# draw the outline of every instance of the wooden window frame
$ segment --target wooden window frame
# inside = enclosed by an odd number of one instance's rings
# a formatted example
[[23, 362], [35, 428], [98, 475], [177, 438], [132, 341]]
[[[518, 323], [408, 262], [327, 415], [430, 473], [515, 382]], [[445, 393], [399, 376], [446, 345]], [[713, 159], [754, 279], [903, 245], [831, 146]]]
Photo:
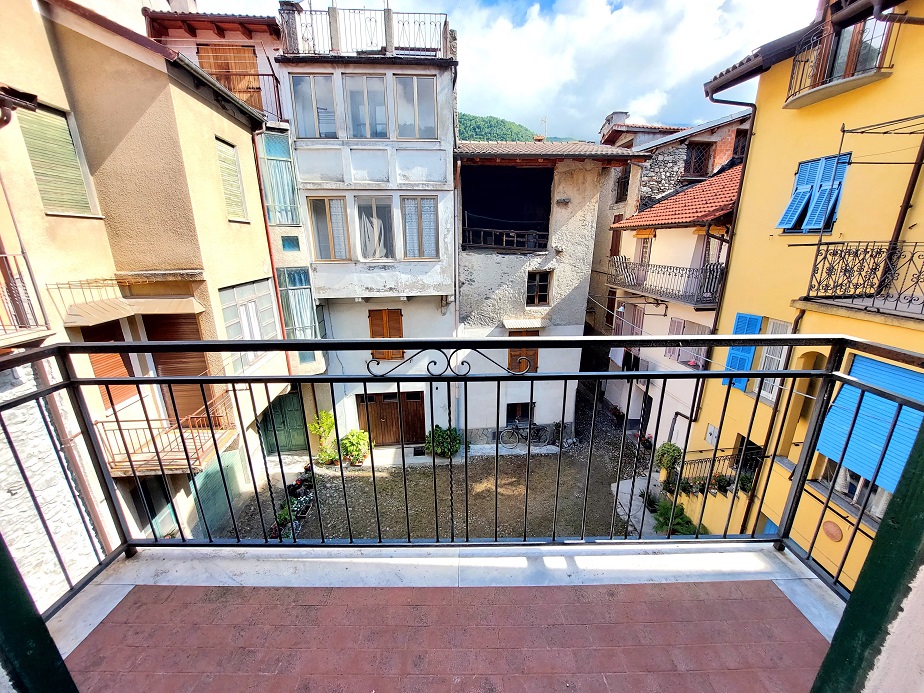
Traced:
[[[404, 196], [399, 196], [399, 213], [401, 218], [403, 249], [403, 259], [413, 261], [432, 261], [440, 259], [440, 239], [439, 200], [438, 196], [426, 195], [406, 195]], [[435, 202], [436, 228], [436, 256], [422, 255], [424, 246], [423, 239], [422, 208], [420, 202], [425, 199], [431, 199]], [[404, 202], [407, 199], [417, 200], [418, 233], [418, 247], [421, 251], [421, 254], [417, 256], [409, 256], [407, 253], [407, 229], [405, 225]]]
[[605, 327], [610, 328], [611, 333], [615, 333], [614, 328], [616, 324], [616, 315], [619, 301], [618, 300], [618, 293], [616, 289], [609, 289], [607, 293], [604, 316], [604, 323]]
[[[293, 119], [295, 123], [295, 140], [334, 140], [341, 139], [338, 124], [339, 111], [337, 104], [334, 74], [330, 73], [303, 73], [299, 74], [290, 74], [290, 89], [292, 97], [293, 113]], [[320, 134], [320, 126], [317, 109], [317, 103], [315, 81], [316, 77], [331, 78], [331, 99], [333, 104], [334, 124], [334, 137], [325, 137]], [[297, 113], [295, 83], [296, 78], [304, 78], [309, 80], [311, 87], [311, 109], [315, 132], [315, 137], [303, 137], [299, 135], [299, 121]]]
[[[313, 261], [325, 263], [330, 262], [352, 262], [352, 253], [349, 223], [349, 215], [347, 209], [347, 200], [345, 196], [333, 196], [329, 197], [317, 196], [308, 196], [306, 201], [314, 255]], [[327, 218], [328, 236], [332, 255], [334, 255], [334, 238], [331, 220], [331, 200], [341, 200], [343, 204], [343, 220], [346, 245], [346, 257], [324, 259], [319, 257], [319, 251], [317, 243], [317, 235], [314, 226], [314, 219], [311, 208], [312, 200], [323, 200], [325, 204]]]
[[[523, 348], [512, 348], [508, 349], [508, 369], [516, 373], [538, 372], [539, 358], [539, 349], [534, 347], [525, 347]], [[536, 337], [540, 336], [540, 330], [536, 329], [530, 330], [508, 330], [508, 337]], [[528, 367], [524, 372], [522, 369], [521, 357], [527, 359], [528, 363]]]
[[[418, 140], [433, 141], [439, 139], [439, 110], [437, 98], [438, 94], [437, 83], [437, 77], [433, 75], [401, 74], [394, 74], [395, 127], [395, 139], [408, 140]], [[414, 123], [415, 135], [412, 137], [403, 137], [399, 134], [398, 107], [398, 88], [397, 86], [399, 78], [409, 78], [413, 80], [414, 112]], [[417, 82], [418, 78], [425, 79], [433, 79], [434, 125], [435, 135], [431, 138], [425, 138], [420, 136], [420, 124]]]
[[[359, 235], [359, 247], [362, 254], [362, 260], [375, 263], [389, 262], [397, 260], [397, 254], [395, 246], [394, 209], [394, 197], [391, 195], [356, 195], [354, 200], [357, 222], [357, 231]], [[387, 198], [391, 219], [390, 229], [391, 235], [391, 255], [387, 254], [381, 257], [367, 257], [363, 248], [362, 229], [361, 218], [359, 208], [362, 200], [365, 205], [370, 199], [373, 214], [373, 218], [376, 222], [379, 218], [378, 213], [378, 204], [380, 200], [386, 200]]]
[[[526, 307], [546, 307], [551, 304], [552, 288], [552, 270], [536, 270], [527, 272], [527, 277], [525, 303]], [[540, 290], [540, 275], [545, 275], [545, 302], [540, 300], [541, 291]], [[530, 277], [535, 275], [534, 288], [531, 296], [530, 287]]]
[[[385, 338], [403, 338], [403, 311], [400, 309], [369, 309], [368, 314], [370, 336], [371, 339]], [[404, 360], [404, 350], [375, 349], [371, 351], [372, 359], [380, 361], [391, 360]], [[379, 336], [376, 335], [373, 323], [373, 314], [380, 314], [383, 335]], [[396, 314], [398, 323], [400, 327], [399, 334], [391, 334], [392, 330], [389, 318], [391, 314]]]
[[[384, 75], [376, 75], [354, 74], [348, 73], [342, 75], [342, 79], [346, 114], [347, 134], [347, 139], [368, 139], [378, 141], [390, 139], [389, 123], [389, 119], [387, 111], [387, 80]], [[385, 118], [385, 135], [381, 137], [371, 135], [371, 120], [369, 116], [369, 104], [367, 83], [368, 79], [381, 79], [383, 83], [383, 92], [386, 109]], [[347, 78], [352, 77], [361, 78], [363, 81], [363, 107], [365, 115], [365, 134], [362, 138], [354, 136], [349, 101], [347, 97]]]

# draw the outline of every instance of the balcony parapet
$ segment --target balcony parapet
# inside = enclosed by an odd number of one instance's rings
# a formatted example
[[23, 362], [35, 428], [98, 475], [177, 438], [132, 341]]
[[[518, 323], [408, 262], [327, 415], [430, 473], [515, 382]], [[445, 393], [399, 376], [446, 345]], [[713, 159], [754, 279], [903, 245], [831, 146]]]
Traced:
[[675, 301], [691, 305], [698, 309], [708, 310], [716, 307], [725, 275], [725, 263], [709, 263], [700, 268], [642, 263], [630, 261], [624, 256], [613, 256], [611, 260], [608, 281], [609, 286], [627, 289], [640, 294], [671, 301]]

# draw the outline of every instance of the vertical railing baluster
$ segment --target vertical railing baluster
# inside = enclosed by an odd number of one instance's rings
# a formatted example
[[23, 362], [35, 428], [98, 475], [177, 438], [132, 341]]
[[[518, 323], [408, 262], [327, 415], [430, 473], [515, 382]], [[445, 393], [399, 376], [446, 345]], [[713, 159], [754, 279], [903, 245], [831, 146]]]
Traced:
[[496, 383], [496, 422], [495, 445], [494, 470], [494, 541], [498, 542], [498, 510], [499, 488], [499, 440], [501, 432], [500, 424], [501, 386], [499, 379]]
[[766, 378], [762, 376], [759, 380], [749, 421], [744, 443], [742, 444], [735, 477], [735, 481], [731, 496], [727, 517], [722, 536], [723, 538], [727, 538], [728, 531], [733, 512], [739, 486], [740, 478], [745, 460], [745, 454], [747, 450], [747, 442], [750, 441], [754, 422], [763, 387]]
[[[255, 429], [257, 433], [260, 446], [261, 455], [263, 460], [265, 475], [273, 513], [274, 524], [276, 524], [276, 503], [266, 450], [266, 443], [263, 439], [260, 423], [255, 421]], [[247, 383], [247, 387], [249, 394], [255, 418], [258, 408], [253, 390], [252, 383]], [[282, 532], [278, 530], [278, 543], [283, 544]]]
[[402, 477], [406, 520], [407, 540], [409, 544], [412, 542], [411, 535], [408, 488], [407, 481], [405, 438], [403, 423], [402, 394], [400, 380], [397, 384], [399, 433], [402, 469]]
[[464, 416], [463, 443], [465, 496], [464, 500], [465, 504], [465, 538], [466, 542], [470, 542], [469, 515], [469, 450], [469, 436], [468, 395], [467, 382], [463, 382], [463, 410]]
[[528, 413], [526, 460], [526, 470], [524, 496], [524, 518], [523, 541], [526, 542], [528, 537], [528, 507], [529, 489], [532, 435], [532, 428], [534, 424], [534, 385], [535, 381], [531, 379], [530, 383]]
[[354, 540], [350, 515], [348, 497], [346, 485], [339, 431], [339, 418], [337, 412], [336, 399], [333, 381], [330, 384], [330, 392], [333, 412], [334, 424], [334, 429], [342, 487], [346, 520], [347, 522], [348, 535], [350, 544], [354, 543]]
[[235, 536], [237, 542], [240, 543], [240, 535], [233, 509], [233, 505], [227, 483], [226, 475], [225, 475], [221, 458], [219, 445], [215, 431], [208, 401], [203, 383], [200, 383], [200, 390], [204, 405], [205, 415], [214, 447], [216, 459], [225, 494], [229, 509], [229, 512]]
[[[649, 459], [648, 470], [640, 521], [638, 539], [642, 539], [645, 516], [649, 497], [651, 493], [652, 474], [660, 429], [664, 402], [667, 386], [667, 378], [662, 381], [661, 394], [658, 406], [658, 414], [653, 441], [653, 445]], [[626, 528], [625, 540], [628, 538], [628, 522]]]
[[719, 445], [721, 442], [721, 437], [724, 426], [730, 394], [734, 380], [733, 378], [729, 378], [726, 387], [726, 391], [722, 411], [716, 436], [717, 443], [713, 451], [712, 455], [705, 478], [705, 488], [703, 492], [703, 500], [699, 516], [695, 530], [694, 539], [699, 538], [700, 531], [705, 513], [705, 509], [709, 496], [709, 488], [711, 484]]
[[46, 518], [36, 494], [30, 481], [17, 449], [9, 432], [4, 416], [0, 412], [0, 427], [19, 473], [22, 479], [46, 536], [69, 589], [73, 589], [74, 585]]
[[[47, 398], [42, 397], [35, 400], [47, 435], [52, 444], [58, 463], [74, 505], [81, 519], [81, 522], [98, 563], [102, 561], [103, 557], [99, 551], [98, 542], [91, 528], [82, 503], [79, 498], [75, 489], [56, 434], [53, 430], [41, 403]], [[91, 499], [85, 500], [92, 503]]]
[[[632, 508], [634, 500], [636, 479], [642, 445], [641, 444], [641, 439], [642, 432], [640, 426], [639, 435], [639, 444], [636, 448], [636, 452], [635, 459], [632, 471], [632, 479], [630, 487], [629, 502], [626, 512], [626, 519], [624, 535], [624, 539], [628, 539], [628, 531]], [[646, 378], [646, 384], [644, 396], [642, 403], [643, 411], [649, 396], [649, 390], [651, 382], [651, 378]], [[656, 437], [653, 438], [652, 447], [649, 454], [651, 460], [654, 456], [654, 447], [656, 443]], [[617, 478], [617, 492], [616, 496], [618, 497], [618, 486], [621, 482], [621, 479]], [[648, 414], [650, 420], [651, 412], [649, 411]], [[660, 419], [660, 410], [658, 419]]]
[[[705, 383], [705, 378], [701, 377], [696, 379], [692, 398], [689, 411], [687, 417], [687, 430], [684, 438], [683, 453], [680, 459], [680, 466], [678, 470], [673, 497], [671, 511], [667, 528], [666, 538], [669, 540], [673, 533], [673, 525], [679, 500], [680, 488], [683, 477], [691, 432], [693, 419], [699, 394]], [[716, 444], [718, 447], [718, 439]]]
[[262, 532], [264, 537], [264, 543], [268, 543], [269, 539], [267, 533], [262, 505], [257, 485], [256, 475], [254, 471], [252, 458], [246, 436], [246, 431], [235, 384], [231, 384], [230, 387], [241, 429], [241, 436], [247, 459], [251, 477], [255, 500], [260, 518]]
[[587, 502], [589, 487], [589, 482], [593, 457], [593, 453], [595, 438], [595, 425], [599, 394], [599, 380], [594, 380], [594, 388], [593, 407], [591, 419], [591, 430], [586, 473], [582, 506], [581, 529], [580, 537], [582, 541], [585, 539]]
[[[609, 539], [613, 538], [615, 530], [615, 521], [617, 514], [618, 492], [619, 485], [621, 481], [622, 467], [622, 463], [625, 452], [627, 433], [627, 423], [632, 402], [632, 395], [634, 387], [634, 378], [628, 379], [627, 401], [626, 408], [623, 420], [623, 428], [621, 438], [619, 442], [619, 449], [617, 461], [616, 477], [617, 491], [614, 496], [611, 514], [611, 523]], [[638, 447], [641, 445], [641, 440], [639, 439]]]
[[199, 492], [194, 472], [192, 468], [190, 455], [181, 422], [181, 418], [178, 411], [172, 384], [167, 384], [168, 392], [175, 416], [178, 435], [182, 445], [192, 485], [195, 500], [198, 505], [206, 535], [209, 543], [212, 543], [212, 538]]
[[435, 540], [438, 544], [440, 540], [439, 529], [438, 502], [436, 452], [435, 416], [434, 395], [433, 380], [428, 382], [429, 388], [430, 422], [430, 430], [433, 483], [434, 505]]
[[559, 447], [558, 452], [555, 493], [552, 524], [552, 542], [556, 541], [557, 537], [557, 519], [559, 504], [561, 473], [563, 451], [566, 438], [565, 424], [566, 404], [567, 396], [568, 380], [563, 380], [562, 405], [560, 423]]
[[[312, 489], [318, 522], [319, 532], [321, 543], [325, 543], [325, 538], [320, 506], [320, 495], [315, 470], [314, 457], [311, 447], [310, 437], [306, 428], [306, 445], [309, 458], [309, 467], [311, 471]], [[302, 423], [307, 424], [307, 413], [300, 383], [293, 383], [292, 387], [294, 387], [298, 395], [302, 417]], [[314, 393], [314, 386], [312, 382], [312, 392], [316, 413], [318, 410], [317, 398]]]
[[140, 384], [136, 383], [135, 386], [139, 399], [151, 439], [151, 444], [156, 457], [161, 475], [161, 480], [179, 533], [181, 538], [181, 542], [185, 543], [186, 539], [178, 513], [177, 513], [170, 486], [167, 480], [165, 470], [159, 448], [156, 440], [151, 422], [141, 389]]
[[380, 518], [377, 485], [375, 473], [374, 452], [374, 443], [372, 439], [371, 428], [371, 420], [369, 411], [369, 399], [367, 383], [363, 382], [364, 403], [367, 423], [367, 436], [369, 444], [369, 450], [372, 475], [373, 491], [378, 543], [382, 542], [381, 522]]

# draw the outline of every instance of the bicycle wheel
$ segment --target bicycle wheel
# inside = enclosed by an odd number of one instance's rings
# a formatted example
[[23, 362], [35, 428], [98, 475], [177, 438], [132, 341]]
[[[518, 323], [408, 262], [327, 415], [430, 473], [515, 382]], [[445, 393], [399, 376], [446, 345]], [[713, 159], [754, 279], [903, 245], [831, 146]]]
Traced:
[[517, 445], [520, 437], [518, 432], [510, 427], [501, 431], [499, 438], [501, 444], [506, 448], [514, 449]]
[[543, 447], [549, 444], [551, 434], [548, 427], [539, 425], [533, 427], [531, 435], [531, 445], [534, 447]]

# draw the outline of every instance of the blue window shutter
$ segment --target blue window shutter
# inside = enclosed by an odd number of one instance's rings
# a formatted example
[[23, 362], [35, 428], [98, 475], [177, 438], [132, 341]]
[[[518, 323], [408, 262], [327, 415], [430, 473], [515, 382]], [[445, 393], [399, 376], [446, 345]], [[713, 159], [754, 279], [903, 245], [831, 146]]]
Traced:
[[821, 160], [813, 160], [800, 163], [796, 176], [792, 197], [776, 227], [784, 229], [791, 229], [796, 228], [795, 224], [811, 198], [816, 184], [821, 166]]
[[[860, 389], [845, 384], [837, 394], [826, 415], [817, 447], [818, 452], [836, 462], [844, 455], [843, 466], [867, 479], [871, 479], [883, 450], [888, 445], [881, 469], [876, 481], [877, 485], [889, 492], [894, 492], [924, 418], [924, 413], [907, 408], [903, 409], [891, 438], [887, 438], [891, 421], [898, 405], [868, 392], [864, 397], [848, 447], [844, 451], [844, 446], [859, 398]], [[863, 382], [919, 401], [924, 388], [924, 374], [862, 356], [856, 356], [849, 373]]]
[[839, 200], [841, 190], [850, 159], [850, 154], [842, 154], [835, 167], [836, 156], [827, 157], [821, 160], [814, 193], [802, 227], [803, 230], [819, 230], [824, 229]]
[[[726, 370], [749, 370], [753, 362], [756, 347], [750, 346], [736, 346], [729, 348], [726, 363]], [[735, 319], [733, 334], [759, 334], [763, 320], [762, 316], [738, 313]], [[732, 380], [732, 387], [745, 391], [747, 386], [747, 378], [736, 378]], [[728, 385], [730, 379], [726, 378], [722, 381], [722, 385]]]

